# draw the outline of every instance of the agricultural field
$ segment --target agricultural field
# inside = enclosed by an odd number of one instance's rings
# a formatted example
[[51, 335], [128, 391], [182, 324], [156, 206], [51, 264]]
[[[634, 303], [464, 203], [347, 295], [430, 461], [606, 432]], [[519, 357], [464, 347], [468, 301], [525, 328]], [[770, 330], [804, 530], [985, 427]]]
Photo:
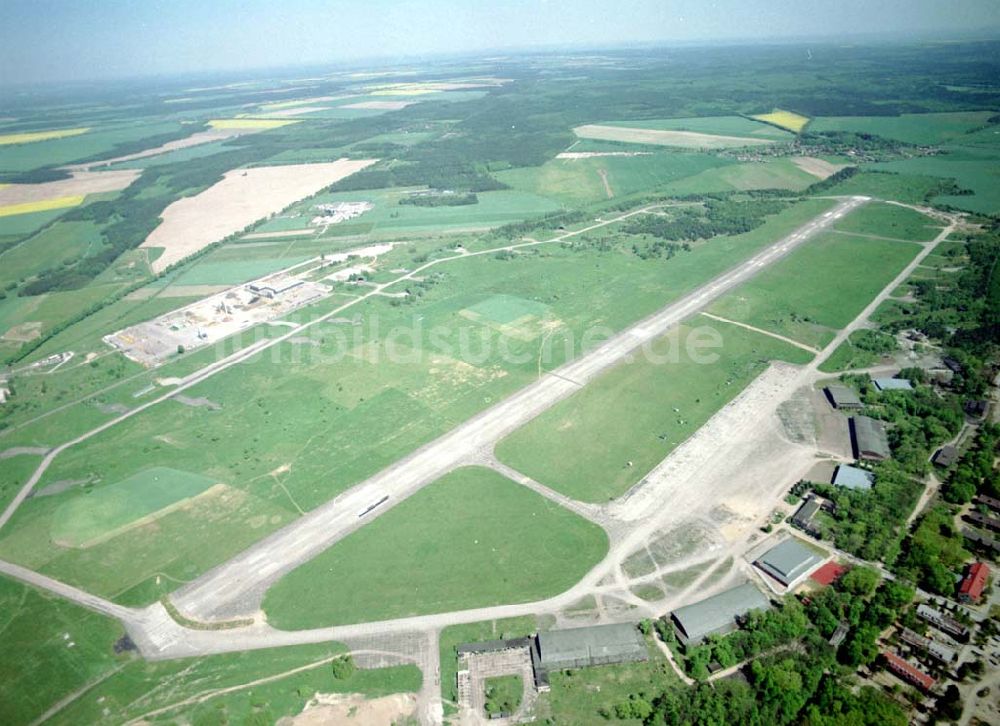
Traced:
[[908, 242], [858, 237], [828, 232], [797, 249], [750, 281], [710, 306], [710, 312], [724, 318], [759, 327], [817, 348], [825, 346], [839, 329], [848, 324], [906, 265], [919, 251], [918, 245]]
[[904, 114], [896, 116], [869, 116], [819, 117], [812, 120], [809, 127], [810, 132], [843, 131], [866, 133], [917, 145], [936, 145], [959, 141], [971, 132], [982, 128], [993, 113], [987, 111], [961, 112], [912, 114]]
[[574, 128], [574, 132], [578, 138], [585, 139], [693, 149], [720, 149], [759, 146], [774, 143], [774, 140], [758, 136], [733, 136], [668, 128], [649, 128], [640, 125], [632, 126], [589, 124]]
[[735, 192], [766, 189], [781, 189], [791, 191], [802, 191], [817, 181], [816, 177], [804, 170], [790, 158], [783, 158], [764, 161], [733, 164], [709, 169], [700, 173], [669, 183], [661, 190], [665, 193], [680, 196], [692, 194], [707, 194], [723, 192]]
[[755, 115], [750, 117], [759, 121], [776, 126], [794, 133], [800, 133], [806, 126], [810, 122], [810, 118], [797, 113], [780, 109], [776, 109], [770, 113]]
[[84, 127], [82, 128], [61, 129], [45, 131], [4, 134], [0, 134], [0, 146], [18, 144], [27, 144], [54, 139], [58, 139], [75, 136], [86, 133], [91, 129]]
[[269, 623], [281, 629], [301, 629], [385, 619], [542, 599], [566, 590], [602, 559], [609, 545], [602, 529], [489, 469], [463, 468], [446, 475], [280, 580], [266, 594], [263, 606]]
[[497, 173], [497, 178], [513, 188], [544, 197], [549, 197], [568, 205], [599, 202], [644, 192], [672, 189], [690, 179], [696, 179], [709, 172], [732, 168], [729, 161], [705, 154], [675, 153], [658, 153], [640, 156], [597, 156], [586, 158], [556, 158], [539, 167], [509, 170]]
[[770, 337], [733, 326], [692, 319], [675, 334], [666, 335], [651, 346], [651, 354], [639, 353], [633, 361], [620, 364], [569, 398], [552, 407], [499, 443], [496, 452], [501, 461], [551, 488], [579, 501], [603, 502], [622, 495], [762, 372], [772, 359], [802, 364], [813, 357], [807, 352]]

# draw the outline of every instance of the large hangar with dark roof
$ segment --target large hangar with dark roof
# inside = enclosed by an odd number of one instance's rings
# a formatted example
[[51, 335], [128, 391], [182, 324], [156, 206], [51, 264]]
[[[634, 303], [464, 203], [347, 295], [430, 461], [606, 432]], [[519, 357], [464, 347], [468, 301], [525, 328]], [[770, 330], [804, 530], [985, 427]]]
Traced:
[[648, 659], [646, 643], [635, 625], [626, 623], [547, 631], [538, 634], [538, 642], [541, 666], [548, 671], [617, 663], [641, 661]]
[[887, 436], [882, 422], [876, 420], [866, 416], [853, 416], [851, 420], [852, 441], [854, 445], [855, 456], [859, 459], [879, 461], [888, 459], [891, 455]]
[[770, 608], [770, 601], [755, 587], [748, 582], [695, 603], [679, 608], [671, 613], [671, 618], [678, 632], [678, 636], [684, 643], [697, 644], [710, 635], [724, 634], [736, 629], [738, 620], [754, 610], [762, 610]]

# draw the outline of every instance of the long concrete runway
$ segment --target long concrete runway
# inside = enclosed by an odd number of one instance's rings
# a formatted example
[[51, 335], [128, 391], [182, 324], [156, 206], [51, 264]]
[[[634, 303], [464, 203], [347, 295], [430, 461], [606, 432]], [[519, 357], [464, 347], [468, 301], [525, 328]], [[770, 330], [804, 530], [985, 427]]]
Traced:
[[[628, 356], [784, 256], [865, 202], [867, 197], [851, 197], [691, 293], [617, 335], [598, 348], [552, 372], [355, 487], [276, 532], [177, 591], [171, 599], [183, 614], [198, 621], [224, 620], [256, 614], [265, 590], [283, 575], [312, 558], [353, 531], [458, 466], [474, 460], [475, 453], [492, 449], [495, 443]], [[360, 510], [388, 495], [389, 499], [361, 518]]]

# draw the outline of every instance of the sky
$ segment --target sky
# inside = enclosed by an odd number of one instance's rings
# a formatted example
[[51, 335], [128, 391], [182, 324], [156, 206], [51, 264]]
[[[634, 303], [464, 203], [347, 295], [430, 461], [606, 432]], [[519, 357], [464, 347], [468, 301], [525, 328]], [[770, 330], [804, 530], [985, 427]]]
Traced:
[[636, 44], [739, 40], [780, 40], [871, 33], [947, 36], [1000, 29], [1000, 0], [579, 0], [242, 0], [0, 0], [0, 84], [102, 79], [356, 62], [371, 58], [399, 58], [484, 51], [575, 46], [608, 48]]

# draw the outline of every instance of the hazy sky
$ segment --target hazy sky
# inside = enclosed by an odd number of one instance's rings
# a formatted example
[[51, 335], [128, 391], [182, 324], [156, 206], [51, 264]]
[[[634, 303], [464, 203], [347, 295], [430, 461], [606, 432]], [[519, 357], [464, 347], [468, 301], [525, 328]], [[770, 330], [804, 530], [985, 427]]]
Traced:
[[268, 0], [0, 0], [0, 83], [86, 79], [328, 63], [362, 59], [553, 45], [612, 46], [639, 42], [782, 38], [879, 32], [948, 34], [981, 31], [1000, 26], [1000, 0], [645, 0]]

